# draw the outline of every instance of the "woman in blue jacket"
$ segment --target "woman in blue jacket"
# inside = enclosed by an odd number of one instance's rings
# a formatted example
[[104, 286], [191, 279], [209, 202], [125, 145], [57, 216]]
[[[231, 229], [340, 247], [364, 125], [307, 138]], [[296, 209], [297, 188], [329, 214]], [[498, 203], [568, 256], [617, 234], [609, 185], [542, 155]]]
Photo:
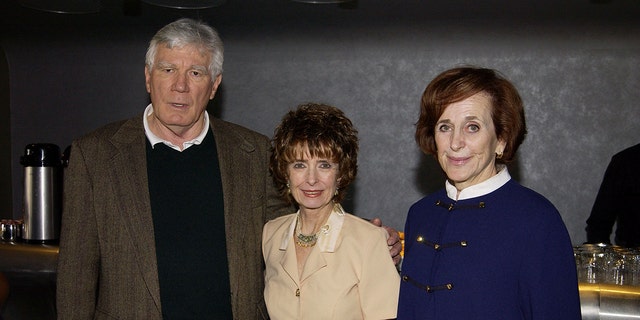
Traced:
[[420, 200], [410, 208], [405, 227], [405, 259], [403, 263], [398, 319], [436, 319], [441, 320], [464, 319], [559, 319], [568, 320], [581, 318], [576, 271], [570, 238], [557, 209], [544, 197], [512, 180], [506, 166], [513, 158], [526, 133], [523, 105], [520, 96], [512, 84], [492, 69], [461, 67], [442, 72], [428, 85], [422, 97], [420, 118], [417, 123], [416, 140], [423, 152], [435, 156], [447, 177], [444, 188]]

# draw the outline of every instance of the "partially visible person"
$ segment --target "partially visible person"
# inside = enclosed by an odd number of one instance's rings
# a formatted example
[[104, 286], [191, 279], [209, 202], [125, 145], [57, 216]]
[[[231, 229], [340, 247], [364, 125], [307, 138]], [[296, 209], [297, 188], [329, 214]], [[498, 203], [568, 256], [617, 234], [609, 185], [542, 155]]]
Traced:
[[640, 190], [640, 171], [637, 166], [640, 162], [640, 143], [621, 151], [613, 156], [607, 168], [589, 217], [587, 221], [587, 243], [604, 243], [611, 244], [610, 236], [614, 225], [617, 222], [614, 240], [616, 245], [627, 247], [640, 247]]
[[344, 211], [339, 202], [344, 199], [347, 188], [357, 175], [358, 133], [352, 123], [339, 109], [326, 105], [309, 103], [287, 113], [275, 131], [270, 166], [276, 184], [283, 199], [294, 202], [300, 208], [297, 212], [270, 221], [263, 227], [263, 253], [266, 265], [265, 280], [265, 301], [271, 319], [395, 319], [399, 286], [399, 275], [388, 252], [386, 231]]
[[410, 207], [405, 228], [405, 247], [398, 315], [398, 319], [491, 319], [550, 319], [579, 320], [581, 316], [577, 277], [570, 238], [559, 213], [553, 205], [541, 195], [520, 185], [510, 177], [506, 165], [512, 161], [519, 146], [525, 138], [526, 126], [522, 101], [514, 86], [494, 70], [474, 67], [460, 67], [443, 72], [428, 85], [423, 93], [415, 137], [422, 151], [435, 157], [446, 175], [445, 188], [423, 198]]

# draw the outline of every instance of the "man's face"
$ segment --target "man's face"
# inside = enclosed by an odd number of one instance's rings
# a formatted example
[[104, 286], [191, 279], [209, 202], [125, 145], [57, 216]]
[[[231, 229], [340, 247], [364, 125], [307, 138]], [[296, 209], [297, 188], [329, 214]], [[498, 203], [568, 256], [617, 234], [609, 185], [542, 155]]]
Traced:
[[209, 100], [213, 99], [222, 77], [220, 74], [214, 80], [208, 68], [211, 57], [207, 54], [202, 54], [196, 46], [188, 45], [181, 47], [168, 48], [163, 45], [159, 45], [152, 70], [145, 66], [146, 87], [150, 96], [153, 107], [153, 122], [160, 126], [161, 133], [167, 129], [179, 136], [192, 133], [199, 134], [204, 123], [204, 112]]

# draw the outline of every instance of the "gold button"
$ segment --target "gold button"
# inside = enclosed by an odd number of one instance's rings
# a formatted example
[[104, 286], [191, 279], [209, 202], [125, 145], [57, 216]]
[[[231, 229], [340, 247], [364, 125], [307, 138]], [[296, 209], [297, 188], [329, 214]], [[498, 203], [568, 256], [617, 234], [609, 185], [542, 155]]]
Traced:
[[417, 235], [416, 241], [420, 243], [424, 242], [424, 237], [420, 235], [418, 237]]
[[296, 291], [295, 296], [298, 297], [300, 296], [300, 289], [296, 289]]

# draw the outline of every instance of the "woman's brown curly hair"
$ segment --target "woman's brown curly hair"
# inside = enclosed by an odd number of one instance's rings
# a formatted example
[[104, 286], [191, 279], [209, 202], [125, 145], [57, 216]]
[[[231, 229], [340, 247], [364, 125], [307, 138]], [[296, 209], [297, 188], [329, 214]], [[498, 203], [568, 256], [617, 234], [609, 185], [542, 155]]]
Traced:
[[308, 151], [310, 156], [330, 159], [338, 164], [338, 189], [333, 201], [340, 203], [346, 195], [346, 189], [355, 178], [357, 173], [358, 133], [351, 122], [340, 109], [325, 104], [307, 103], [298, 106], [296, 110], [289, 111], [283, 118], [280, 124], [276, 127], [272, 141], [270, 163], [270, 171], [281, 196], [289, 202], [293, 201], [288, 191], [287, 183], [289, 179], [288, 170], [288, 165], [302, 158], [303, 154]]

